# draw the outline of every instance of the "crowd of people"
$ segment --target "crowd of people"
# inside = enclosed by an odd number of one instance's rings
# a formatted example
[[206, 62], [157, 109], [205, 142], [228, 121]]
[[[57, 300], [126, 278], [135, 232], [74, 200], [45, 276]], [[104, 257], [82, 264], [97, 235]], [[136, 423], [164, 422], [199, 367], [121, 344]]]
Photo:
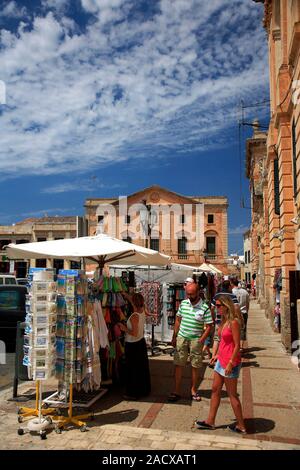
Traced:
[[[204, 294], [199, 285], [194, 279], [188, 278], [185, 283], [186, 298], [181, 303], [176, 316], [172, 341], [174, 349], [175, 387], [168, 397], [168, 402], [176, 402], [181, 399], [181, 387], [183, 370], [189, 361], [191, 365], [191, 399], [197, 402], [201, 401], [201, 393], [199, 389], [200, 375], [204, 352], [209, 358], [209, 367], [214, 368], [214, 373], [209, 412], [208, 417], [204, 420], [198, 420], [194, 423], [198, 429], [214, 429], [216, 416], [221, 400], [221, 393], [224, 383], [237, 422], [229, 426], [230, 430], [237, 433], [246, 434], [246, 429], [242, 412], [242, 408], [237, 391], [237, 386], [241, 365], [241, 357], [243, 352], [244, 342], [247, 338], [247, 327], [249, 304], [250, 300], [249, 293], [236, 279], [224, 280], [219, 290], [210, 303], [205, 298]], [[139, 294], [128, 295], [124, 294], [132, 307], [133, 313], [128, 319], [127, 324], [120, 324], [120, 328], [125, 332], [126, 391], [124, 398], [135, 400], [149, 395], [151, 391], [151, 383], [146, 343], [144, 337], [144, 328], [146, 316], [150, 315], [145, 308], [143, 296]]]

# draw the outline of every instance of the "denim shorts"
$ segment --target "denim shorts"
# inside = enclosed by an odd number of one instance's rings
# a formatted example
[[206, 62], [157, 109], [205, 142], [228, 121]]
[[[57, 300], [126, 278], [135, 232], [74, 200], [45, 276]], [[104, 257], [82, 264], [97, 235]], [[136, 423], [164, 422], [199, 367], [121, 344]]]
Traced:
[[232, 368], [232, 370], [231, 374], [227, 375], [225, 375], [225, 370], [221, 365], [219, 360], [217, 360], [214, 370], [216, 372], [220, 375], [226, 378], [238, 379], [241, 367], [241, 364], [238, 365]]

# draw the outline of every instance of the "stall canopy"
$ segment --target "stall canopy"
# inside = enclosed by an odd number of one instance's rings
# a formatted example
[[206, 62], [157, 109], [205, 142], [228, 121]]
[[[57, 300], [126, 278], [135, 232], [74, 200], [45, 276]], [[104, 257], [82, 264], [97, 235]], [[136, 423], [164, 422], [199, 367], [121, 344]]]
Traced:
[[209, 263], [204, 263], [196, 269], [201, 272], [210, 272], [218, 274], [222, 274], [222, 271], [221, 271], [213, 265]]
[[101, 234], [96, 236], [84, 237], [19, 244], [9, 244], [6, 248], [7, 256], [11, 259], [32, 259], [45, 258], [66, 259], [75, 261], [79, 261], [83, 258], [96, 263], [102, 268], [105, 264], [115, 264], [119, 261], [125, 265], [145, 265], [164, 266], [169, 263], [170, 257], [153, 250], [149, 249], [117, 239], [104, 234]]
[[165, 267], [146, 266], [139, 266], [138, 269], [134, 266], [116, 265], [110, 266], [110, 270], [115, 276], [120, 276], [123, 270], [134, 270], [136, 278], [142, 281], [158, 281], [162, 283], [183, 283], [187, 277], [192, 277], [195, 267], [192, 266], [174, 263], [171, 263]]

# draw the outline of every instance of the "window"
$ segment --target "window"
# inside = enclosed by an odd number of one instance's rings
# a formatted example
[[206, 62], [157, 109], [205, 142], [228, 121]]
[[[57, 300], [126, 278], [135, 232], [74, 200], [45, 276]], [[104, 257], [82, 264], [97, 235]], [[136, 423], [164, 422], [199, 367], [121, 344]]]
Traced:
[[36, 267], [41, 268], [45, 268], [47, 267], [47, 263], [46, 259], [36, 259], [36, 264], [35, 262]]
[[44, 237], [39, 237], [38, 236], [37, 241], [40, 242], [46, 241], [46, 238]]
[[248, 252], [248, 265], [251, 261], [250, 254], [250, 249]]
[[180, 216], [180, 224], [185, 224], [185, 216], [186, 215], [182, 214]]
[[276, 215], [280, 215], [280, 207], [279, 188], [279, 165], [277, 157], [275, 160], [274, 158], [274, 199], [275, 209], [274, 207], [275, 213]]
[[3, 247], [11, 243], [11, 240], [0, 240], [0, 251], [3, 251]]
[[208, 214], [208, 224], [213, 224], [214, 222], [214, 215], [212, 214]]
[[159, 251], [159, 239], [157, 238], [151, 238], [150, 241], [150, 249], [154, 250]]
[[215, 254], [216, 251], [215, 246], [216, 248], [215, 237], [210, 236], [206, 238], [206, 248], [207, 254]]
[[131, 216], [130, 215], [126, 215], [125, 218], [125, 224], [129, 225], [131, 222]]
[[2, 290], [0, 293], [0, 310], [11, 311], [19, 310], [21, 307], [21, 301], [20, 292], [11, 290], [6, 291]]
[[70, 269], [74, 269], [79, 270], [81, 269], [81, 263], [76, 261], [71, 261], [70, 265]]
[[132, 238], [130, 236], [126, 236], [128, 237], [123, 238], [123, 241], [130, 243], [132, 243]]
[[17, 241], [16, 239], [16, 244], [19, 244], [28, 243], [28, 240], [22, 239], [18, 239]]
[[292, 130], [292, 146], [293, 166], [293, 180], [294, 198], [298, 197], [297, 196], [297, 162], [296, 143], [296, 129], [295, 122], [293, 119]]
[[101, 223], [105, 222], [104, 221], [104, 215], [100, 215], [99, 217], [98, 215], [98, 224]]
[[245, 264], [247, 264], [248, 263], [247, 258], [248, 260], [247, 255], [247, 251], [244, 252]]
[[183, 236], [181, 239], [178, 239], [178, 254], [186, 254], [187, 252], [186, 243], [187, 245], [187, 238]]
[[54, 259], [53, 262], [53, 268], [56, 269], [56, 273], [58, 274], [59, 270], [65, 269], [64, 268], [64, 260], [62, 259]]

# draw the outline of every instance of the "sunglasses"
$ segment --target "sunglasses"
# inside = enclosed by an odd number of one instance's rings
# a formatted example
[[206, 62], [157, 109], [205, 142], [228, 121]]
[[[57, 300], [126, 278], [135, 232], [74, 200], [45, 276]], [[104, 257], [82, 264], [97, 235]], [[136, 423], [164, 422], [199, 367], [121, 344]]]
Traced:
[[223, 304], [215, 304], [215, 305], [217, 308], [223, 306]]

